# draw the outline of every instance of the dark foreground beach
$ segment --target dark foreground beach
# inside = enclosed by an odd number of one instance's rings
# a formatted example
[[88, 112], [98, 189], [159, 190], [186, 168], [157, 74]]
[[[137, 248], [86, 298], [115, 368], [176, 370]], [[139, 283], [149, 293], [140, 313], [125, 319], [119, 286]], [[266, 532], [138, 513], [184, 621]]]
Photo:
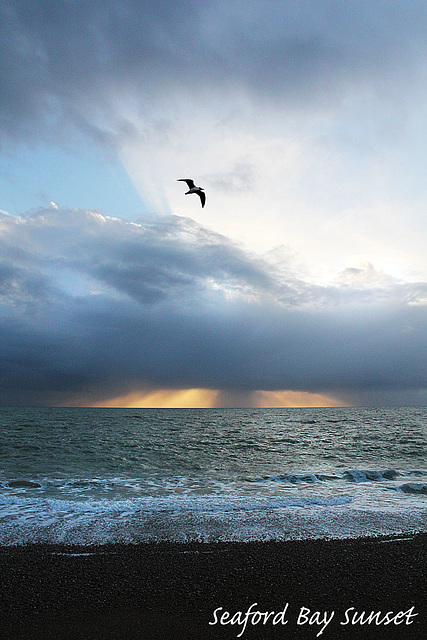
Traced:
[[42, 545], [0, 548], [1, 582], [1, 599], [0, 638], [14, 640], [101, 640], [165, 640], [225, 638], [274, 639], [356, 638], [361, 640], [394, 639], [414, 639], [427, 637], [426, 595], [427, 591], [427, 534], [392, 539], [324, 540], [257, 543], [200, 543], [178, 544], [170, 543], [84, 547]]

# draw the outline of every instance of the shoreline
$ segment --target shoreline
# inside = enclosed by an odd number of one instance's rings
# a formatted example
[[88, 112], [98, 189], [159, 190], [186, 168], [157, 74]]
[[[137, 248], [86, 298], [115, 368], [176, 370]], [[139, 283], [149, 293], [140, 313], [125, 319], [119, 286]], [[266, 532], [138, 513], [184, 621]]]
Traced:
[[[347, 638], [366, 640], [427, 638], [427, 533], [405, 533], [391, 536], [336, 539], [319, 539], [255, 542], [169, 542], [95, 545], [29, 544], [21, 546], [0, 546], [1, 591], [0, 596], [0, 639], [5, 640], [181, 640], [240, 637], [256, 640], [282, 639]], [[377, 614], [369, 624], [368, 618], [371, 613]]]

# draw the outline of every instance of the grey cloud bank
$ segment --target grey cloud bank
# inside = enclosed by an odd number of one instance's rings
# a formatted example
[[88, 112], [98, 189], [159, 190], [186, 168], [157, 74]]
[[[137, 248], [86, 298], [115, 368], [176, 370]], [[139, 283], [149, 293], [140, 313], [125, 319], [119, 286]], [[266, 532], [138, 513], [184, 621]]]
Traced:
[[344, 402], [363, 404], [426, 402], [427, 283], [401, 284], [368, 268], [364, 278], [353, 272], [337, 284], [321, 287], [308, 283], [289, 270], [281, 273], [279, 267], [247, 253], [223, 237], [197, 225], [191, 220], [175, 217], [144, 225], [104, 217], [89, 211], [46, 209], [20, 219], [5, 215], [0, 218], [0, 320], [1, 344], [0, 403], [5, 404], [63, 404], [82, 397], [91, 403], [140, 390], [162, 388], [206, 388], [239, 392], [284, 389], [327, 393]]
[[[52, 3], [45, 0], [3, 0], [0, 10], [2, 21], [0, 48], [2, 63], [0, 74], [0, 128], [9, 140], [38, 136], [53, 141], [75, 128], [100, 143], [115, 147], [122, 139], [149, 136], [168, 125], [157, 120], [151, 109], [159, 101], [175, 101], [188, 94], [207, 104], [209, 96], [243, 92], [260, 101], [276, 100], [305, 109], [320, 102], [333, 106], [359, 85], [401, 105], [404, 85], [410, 94], [417, 89], [417, 78], [427, 49], [427, 6], [421, 1], [401, 1], [344, 3], [337, 0], [325, 3], [308, 0], [304, 2], [214, 2], [148, 2], [132, 0]], [[138, 131], [122, 106], [134, 102], [145, 126]]]

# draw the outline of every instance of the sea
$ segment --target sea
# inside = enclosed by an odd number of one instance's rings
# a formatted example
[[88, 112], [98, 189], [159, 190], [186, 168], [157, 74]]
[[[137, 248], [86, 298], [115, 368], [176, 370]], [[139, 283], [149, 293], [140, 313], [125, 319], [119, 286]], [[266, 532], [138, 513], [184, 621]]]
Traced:
[[408, 536], [427, 529], [427, 409], [422, 407], [392, 408], [163, 409], [57, 408], [0, 408], [0, 545], [17, 545], [41, 543], [83, 545], [171, 541], [184, 542], [295, 540], [314, 538], [353, 538], [363, 536]]

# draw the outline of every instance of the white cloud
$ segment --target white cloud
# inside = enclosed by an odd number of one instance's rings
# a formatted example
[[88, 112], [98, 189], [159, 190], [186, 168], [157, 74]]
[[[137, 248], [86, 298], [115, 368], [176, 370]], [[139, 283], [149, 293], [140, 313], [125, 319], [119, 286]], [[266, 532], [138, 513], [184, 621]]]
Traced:
[[[285, 242], [316, 270], [323, 283], [336, 271], [353, 266], [361, 259], [371, 261], [397, 277], [426, 278], [425, 247], [426, 220], [423, 214], [427, 188], [422, 169], [426, 160], [427, 131], [424, 106], [427, 9], [419, 0], [372, 3], [269, 2], [221, 2], [151, 3], [132, 0], [83, 3], [53, 9], [48, 1], [8, 0], [1, 7], [6, 27], [2, 41], [1, 126], [4, 139], [65, 144], [78, 131], [86, 138], [120, 156], [153, 215], [170, 213], [192, 217], [260, 252]], [[207, 207], [203, 212], [195, 209], [194, 199], [183, 197], [175, 181], [184, 174], [203, 180], [209, 189]]]

